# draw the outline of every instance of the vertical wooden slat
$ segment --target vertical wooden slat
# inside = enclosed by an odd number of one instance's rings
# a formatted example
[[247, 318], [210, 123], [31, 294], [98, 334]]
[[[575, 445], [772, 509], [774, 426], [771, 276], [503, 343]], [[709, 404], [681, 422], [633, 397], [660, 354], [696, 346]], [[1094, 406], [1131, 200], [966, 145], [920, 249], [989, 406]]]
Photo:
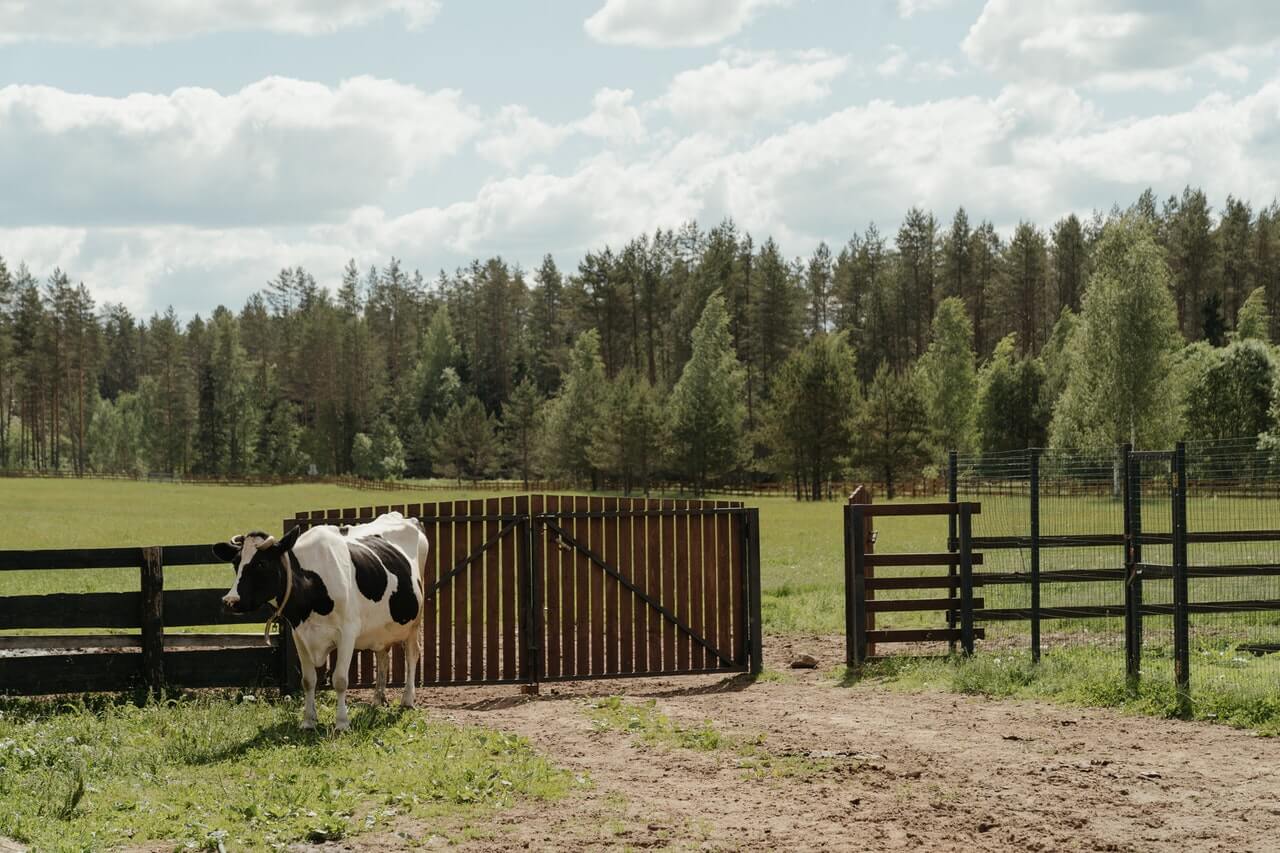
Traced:
[[[454, 606], [453, 627], [454, 631], [453, 646], [454, 657], [453, 666], [453, 679], [460, 682], [468, 680], [468, 619], [467, 612], [469, 604], [468, 591], [472, 570], [468, 568], [457, 575], [452, 582], [454, 590], [453, 602]], [[453, 523], [454, 540], [453, 561], [456, 565], [468, 556], [468, 525], [465, 521]], [[460, 500], [454, 502], [454, 517], [464, 517], [469, 514], [469, 502]]]
[[[675, 614], [688, 626], [690, 619], [690, 584], [689, 537], [688, 528], [689, 518], [687, 513], [675, 516], [676, 544], [675, 558], [676, 602]], [[677, 670], [687, 671], [690, 667], [691, 640], [685, 632], [677, 632]], [[678, 510], [688, 510], [689, 500], [680, 500], [675, 503]]]
[[[593, 569], [584, 553], [575, 549], [575, 624], [576, 674], [586, 675], [591, 673], [590, 614], [590, 579]], [[576, 541], [583, 544], [590, 545], [590, 525], [586, 519], [575, 519], [573, 536]], [[584, 513], [589, 511], [590, 501], [587, 497], [577, 497], [574, 501], [574, 512]]]
[[740, 576], [743, 569], [733, 556], [740, 551], [741, 527], [740, 515], [720, 515], [717, 524], [717, 559], [716, 564], [718, 607], [717, 615], [718, 647], [721, 652], [735, 661], [741, 660], [736, 654], [729, 655], [730, 650], [735, 649], [733, 632], [734, 628], [733, 617], [738, 611], [734, 603], [736, 590], [741, 586]]
[[732, 645], [733, 653], [730, 658], [736, 663], [745, 662], [747, 635], [745, 615], [746, 603], [743, 596], [743, 588], [747, 575], [747, 555], [743, 549], [742, 535], [744, 530], [744, 516], [734, 514], [728, 544], [727, 555], [721, 568], [721, 573], [729, 593]]
[[[619, 673], [635, 672], [635, 656], [634, 637], [643, 635], [634, 631], [634, 594], [619, 585]], [[635, 520], [632, 514], [634, 501], [630, 498], [624, 498], [618, 502], [618, 507], [625, 515], [618, 520], [618, 532], [619, 538], [616, 552], [618, 556], [618, 568], [621, 575], [635, 585], [636, 579], [633, 569], [634, 562], [633, 535], [635, 528]]]
[[[564, 626], [567, 622], [564, 604], [561, 552], [555, 537], [544, 529], [541, 537], [545, 547], [543, 563], [545, 570], [546, 631], [545, 648], [545, 667], [544, 672], [547, 677], [559, 677], [563, 671], [564, 648], [572, 648], [565, 645]], [[545, 513], [553, 515], [560, 511], [560, 498], [556, 496], [545, 496]]]
[[[688, 519], [689, 541], [689, 570], [690, 574], [689, 591], [690, 606], [688, 623], [695, 634], [705, 638], [705, 621], [704, 612], [705, 600], [703, 575], [704, 567], [704, 521], [706, 517], [700, 514], [691, 514]], [[691, 641], [690, 668], [696, 670], [704, 668], [708, 663], [705, 659], [703, 647]], [[707, 502], [692, 502], [691, 507], [698, 508], [709, 505]]]
[[[485, 573], [485, 601], [484, 616], [485, 638], [485, 677], [490, 680], [498, 680], [500, 670], [500, 571], [502, 543], [495, 541], [484, 557]], [[488, 542], [496, 536], [502, 527], [496, 517], [499, 513], [499, 498], [489, 498], [484, 502], [485, 514], [493, 518], [484, 524], [484, 541]], [[513, 530], [504, 537], [514, 544], [518, 534]]]
[[[661, 554], [662, 588], [661, 603], [669, 615], [677, 612], [677, 596], [675, 554], [676, 543], [675, 534], [675, 518], [669, 514], [661, 517], [662, 537]], [[676, 630], [670, 619], [662, 618], [663, 655], [661, 671], [670, 672], [677, 670]], [[662, 508], [669, 511], [674, 510], [676, 503], [670, 500], [663, 500]]]
[[[521, 659], [516, 642], [516, 625], [520, 612], [516, 607], [517, 598], [516, 561], [520, 537], [524, 535], [522, 528], [517, 527], [505, 536], [501, 545], [501, 614], [499, 618], [501, 627], [502, 663], [501, 678], [512, 681], [520, 670], [518, 666]], [[516, 510], [514, 497], [503, 497], [500, 502], [500, 513], [505, 516], [513, 515]]]
[[[486, 599], [485, 586], [487, 581], [488, 553], [477, 558], [468, 571], [470, 587], [470, 603], [468, 616], [470, 631], [470, 652], [469, 681], [482, 681], [486, 671], [484, 646], [485, 638]], [[467, 553], [470, 554], [485, 543], [485, 522], [473, 521], [469, 523], [470, 539]], [[485, 500], [472, 500], [469, 506], [469, 514], [475, 518], [485, 515]]]
[[[422, 684], [434, 683], [438, 680], [437, 649], [437, 641], [438, 595], [431, 595], [424, 601], [422, 675]], [[423, 524], [428, 544], [428, 555], [423, 580], [424, 592], [428, 592], [434, 584], [438, 576], [437, 567], [440, 557], [438, 544], [440, 539], [438, 532], [438, 526], [434, 513], [429, 517], [424, 513], [420, 518]]]
[[[644, 564], [647, 578], [647, 595], [654, 601], [661, 601], [661, 519], [656, 515], [649, 515], [646, 520], [647, 532], [646, 551]], [[647, 672], [658, 672], [662, 670], [662, 648], [661, 644], [662, 620], [658, 613], [649, 605], [645, 605], [646, 623], [646, 632], [648, 639]], [[661, 501], [649, 500], [646, 506], [646, 511], [653, 511], [661, 508]]]
[[[519, 678], [540, 680], [546, 672], [547, 651], [545, 591], [551, 573], [546, 567], [547, 553], [545, 528], [533, 517], [544, 513], [544, 496], [522, 496], [516, 499], [515, 512], [524, 516], [531, 527], [531, 544], [526, 537], [525, 529], [516, 529], [521, 541], [516, 550], [516, 609], [510, 616], [516, 632], [517, 651], [513, 651], [513, 659], [517, 661], [516, 672]], [[530, 612], [522, 619], [524, 608], [529, 608]]]
[[[454, 614], [452, 601], [455, 587], [454, 582], [445, 582], [437, 594], [438, 627], [437, 632], [437, 643], [439, 655], [438, 679], [442, 684], [453, 681], [453, 630]], [[438, 556], [437, 581], [445, 577], [453, 565], [453, 552], [454, 526], [451, 520], [453, 509], [453, 502], [441, 502], [438, 509]]]
[[[604, 607], [604, 644], [605, 650], [604, 673], [613, 674], [618, 673], [619, 649], [619, 627], [618, 614], [620, 583], [598, 570], [603, 585]], [[604, 561], [616, 571], [619, 563], [619, 536], [620, 518], [615, 517], [602, 520], [603, 537], [601, 545]], [[617, 514], [619, 507], [618, 498], [605, 498], [602, 503], [604, 511]]]
[[[703, 635], [712, 646], [720, 649], [719, 638], [719, 563], [718, 556], [719, 515], [704, 515], [700, 524], [703, 534]], [[719, 659], [708, 654], [706, 660], [708, 667], [719, 666]], [[708, 507], [722, 505], [718, 503], [708, 503]]]
[[[590, 604], [591, 672], [597, 675], [602, 674], [606, 671], [605, 650], [605, 641], [607, 625], [604, 609], [606, 575], [599, 567], [588, 561], [587, 570], [589, 574]], [[598, 555], [604, 557], [604, 526], [603, 519], [596, 518], [589, 521], [590, 548]], [[604, 502], [602, 498], [594, 497], [589, 500], [590, 512], [603, 512]]]

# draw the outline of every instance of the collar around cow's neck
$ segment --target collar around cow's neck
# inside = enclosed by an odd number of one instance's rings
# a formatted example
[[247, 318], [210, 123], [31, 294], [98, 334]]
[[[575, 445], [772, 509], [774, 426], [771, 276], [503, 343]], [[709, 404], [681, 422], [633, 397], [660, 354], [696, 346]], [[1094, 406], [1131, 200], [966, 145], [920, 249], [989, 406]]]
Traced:
[[295, 561], [291, 548], [281, 555], [281, 565], [285, 575], [285, 590], [283, 595], [280, 599], [274, 613], [267, 621], [264, 627], [264, 642], [270, 644], [269, 636], [272, 625], [279, 621], [292, 595], [294, 584], [293, 571], [292, 566]]

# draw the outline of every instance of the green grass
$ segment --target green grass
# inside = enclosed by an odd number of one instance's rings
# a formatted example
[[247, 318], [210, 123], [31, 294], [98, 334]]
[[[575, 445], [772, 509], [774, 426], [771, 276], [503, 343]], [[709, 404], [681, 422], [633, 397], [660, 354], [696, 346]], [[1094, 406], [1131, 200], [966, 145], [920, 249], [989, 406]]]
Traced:
[[419, 712], [359, 707], [354, 714], [350, 733], [302, 731], [297, 702], [206, 695], [138, 706], [109, 697], [59, 704], [47, 701], [0, 700], [0, 834], [43, 850], [84, 850], [160, 841], [177, 849], [280, 849], [290, 842], [332, 840], [385, 825], [398, 816], [411, 815], [439, 823], [445, 833], [519, 797], [557, 798], [571, 789], [575, 781], [540, 758], [522, 738], [481, 729], [461, 727], [428, 718]]
[[[1094, 648], [1078, 647], [1054, 650], [1036, 665], [1027, 652], [981, 652], [970, 658], [933, 658], [902, 656], [871, 661], [859, 678], [841, 669], [834, 676], [845, 684], [872, 683], [908, 690], [934, 689], [995, 698], [1045, 699], [1070, 704], [1121, 709], [1125, 711], [1172, 718], [1186, 716], [1251, 729], [1268, 736], [1280, 735], [1280, 695], [1273, 689], [1280, 671], [1280, 655], [1270, 655], [1245, 662], [1237, 655], [1192, 660], [1193, 680], [1189, 708], [1184, 710], [1175, 688], [1167, 649], [1146, 649], [1141, 679], [1132, 687], [1125, 681], [1123, 656]], [[1247, 682], [1218, 680], [1218, 676], [1229, 670], [1237, 676], [1242, 665], [1255, 668]]]

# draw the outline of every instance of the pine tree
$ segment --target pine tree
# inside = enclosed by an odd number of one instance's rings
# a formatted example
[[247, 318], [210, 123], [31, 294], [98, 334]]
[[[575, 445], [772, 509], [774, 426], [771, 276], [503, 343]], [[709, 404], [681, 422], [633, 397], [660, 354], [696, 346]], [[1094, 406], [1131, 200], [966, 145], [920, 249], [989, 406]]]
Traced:
[[691, 335], [691, 356], [672, 392], [668, 405], [674, 465], [700, 495], [704, 493], [711, 479], [730, 473], [745, 461], [743, 437], [745, 417], [743, 395], [745, 376], [731, 346], [724, 298], [714, 293], [707, 301], [703, 314]]
[[592, 431], [589, 456], [594, 466], [607, 475], [617, 478], [627, 495], [637, 486], [647, 494], [651, 475], [658, 463], [665, 437], [665, 426], [661, 401], [656, 391], [642, 375], [631, 369], [626, 369], [610, 382], [600, 417]]
[[588, 453], [593, 428], [601, 416], [606, 385], [604, 365], [600, 355], [599, 335], [593, 329], [582, 333], [577, 340], [570, 355], [569, 368], [559, 392], [548, 404], [542, 456], [547, 470], [574, 480], [591, 482], [593, 487], [599, 486], [598, 471], [592, 464]]
[[957, 297], [949, 297], [940, 304], [933, 321], [931, 343], [919, 362], [920, 386], [928, 417], [931, 440], [937, 450], [971, 451], [976, 441], [974, 419], [977, 384], [972, 328], [963, 303]]
[[792, 478], [798, 499], [803, 494], [813, 500], [822, 499], [824, 485], [838, 472], [842, 461], [850, 454], [857, 385], [854, 354], [843, 333], [815, 335], [802, 347], [794, 351], [782, 368], [774, 384], [774, 394], [765, 417], [764, 440], [770, 451], [770, 464], [779, 475]]
[[1260, 287], [1252, 291], [1241, 307], [1238, 316], [1236, 329], [1232, 337], [1236, 340], [1254, 339], [1270, 344], [1270, 334], [1271, 320], [1268, 310], [1265, 289]]
[[887, 499], [895, 497], [897, 482], [918, 470], [928, 458], [928, 427], [926, 411], [914, 377], [910, 372], [895, 375], [887, 363], [878, 369], [854, 420], [854, 460], [873, 473], [884, 478]]
[[542, 421], [544, 400], [539, 393], [536, 383], [527, 377], [515, 389], [503, 407], [502, 430], [504, 434], [508, 453], [521, 477], [525, 489], [529, 488], [530, 475], [533, 469], [535, 444]]
[[[1011, 333], [1001, 341], [979, 374], [976, 419], [980, 450], [985, 454], [1045, 446], [1052, 402], [1048, 398], [1048, 383], [1045, 369], [1040, 359], [1030, 356], [1019, 356], [1015, 336]], [[1063, 308], [1063, 317], [1071, 316], [1069, 309]]]

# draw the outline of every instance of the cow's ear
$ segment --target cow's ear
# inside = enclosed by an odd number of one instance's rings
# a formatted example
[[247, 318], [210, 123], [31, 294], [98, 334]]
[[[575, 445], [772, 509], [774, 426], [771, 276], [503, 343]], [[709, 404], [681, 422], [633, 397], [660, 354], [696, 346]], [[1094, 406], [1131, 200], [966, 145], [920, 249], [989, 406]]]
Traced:
[[284, 551], [288, 551], [292, 549], [301, 532], [301, 528], [296, 526], [284, 535], [277, 546]]
[[235, 562], [240, 554], [240, 549], [231, 542], [219, 542], [213, 545], [212, 550], [214, 554], [220, 561], [227, 562]]

